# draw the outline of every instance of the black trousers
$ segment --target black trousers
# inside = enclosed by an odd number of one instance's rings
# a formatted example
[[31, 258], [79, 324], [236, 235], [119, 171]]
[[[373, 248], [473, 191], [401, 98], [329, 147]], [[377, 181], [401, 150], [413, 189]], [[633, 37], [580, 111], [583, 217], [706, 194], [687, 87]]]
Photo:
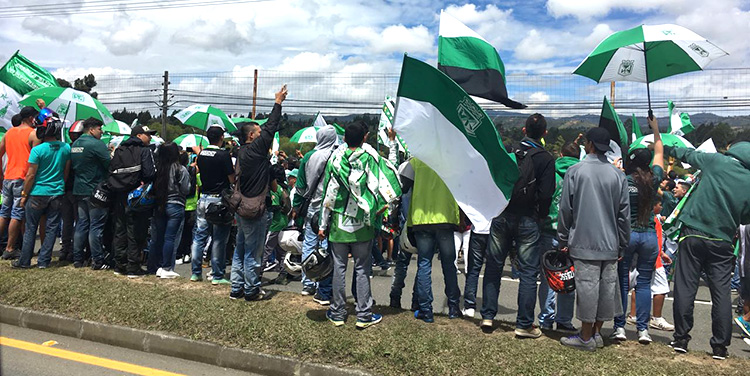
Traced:
[[117, 193], [114, 198], [114, 237], [113, 242], [116, 268], [122, 271], [129, 272], [133, 272], [139, 269], [143, 260], [142, 253], [147, 244], [148, 229], [150, 224], [151, 211], [141, 212], [127, 210], [127, 198], [128, 192], [122, 193]]
[[729, 346], [732, 334], [732, 306], [730, 282], [732, 272], [735, 266], [734, 249], [731, 243], [719, 240], [714, 240], [712, 236], [690, 228], [685, 227], [681, 230], [674, 279], [674, 298], [673, 312], [675, 324], [674, 340], [684, 339], [688, 341], [692, 338], [689, 334], [694, 324], [694, 303], [702, 271], [706, 274], [712, 301], [712, 337], [710, 341], [710, 346]]
[[184, 257], [186, 255], [191, 255], [191, 248], [193, 237], [193, 232], [196, 222], [197, 213], [196, 209], [191, 211], [186, 211], [185, 213], [183, 229], [180, 241], [177, 252], [177, 259]]
[[[76, 201], [71, 191], [66, 193], [61, 199], [62, 238], [61, 236], [62, 244], [62, 254], [73, 254], [73, 239], [77, 214]], [[90, 251], [88, 257], [83, 256], [86, 261], [90, 255]]]

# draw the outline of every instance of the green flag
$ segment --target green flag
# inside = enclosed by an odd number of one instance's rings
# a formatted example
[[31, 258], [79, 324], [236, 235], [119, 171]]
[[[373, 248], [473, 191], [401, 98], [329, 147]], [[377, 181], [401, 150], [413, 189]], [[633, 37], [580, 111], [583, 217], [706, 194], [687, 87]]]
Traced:
[[605, 95], [600, 118], [599, 126], [605, 129], [609, 132], [611, 140], [610, 145], [612, 148], [615, 155], [621, 155], [625, 157], [628, 150], [629, 143], [627, 133], [619, 117]]
[[[383, 145], [390, 146], [390, 141], [388, 137], [388, 132], [393, 126], [393, 115], [395, 107], [395, 100], [389, 96], [387, 96], [384, 102], [382, 109], [378, 127], [378, 142]], [[408, 150], [405, 142], [400, 136], [396, 135], [397, 147], [400, 151], [408, 154]]]
[[668, 101], [669, 114], [670, 132], [671, 133], [679, 136], [683, 136], [688, 133], [692, 132], [694, 128], [687, 113], [683, 113], [678, 111], [676, 107], [672, 101]]
[[0, 71], [0, 126], [8, 129], [12, 127], [11, 118], [16, 114], [20, 112], [20, 106], [18, 102], [22, 99], [22, 96], [35, 89], [53, 86], [59, 86], [53, 76], [47, 71], [26, 58], [17, 51], [5, 64]]
[[636, 117], [633, 113], [631, 122], [632, 124], [632, 130], [631, 141], [634, 141], [638, 139], [643, 136], [642, 132], [639, 125]]
[[396, 110], [393, 127], [408, 145], [411, 154], [425, 163], [439, 175], [479, 233], [488, 233], [491, 221], [504, 210], [508, 203], [519, 173], [516, 163], [506, 151], [494, 125], [485, 112], [463, 89], [444, 73], [421, 61], [405, 56], [400, 77]]

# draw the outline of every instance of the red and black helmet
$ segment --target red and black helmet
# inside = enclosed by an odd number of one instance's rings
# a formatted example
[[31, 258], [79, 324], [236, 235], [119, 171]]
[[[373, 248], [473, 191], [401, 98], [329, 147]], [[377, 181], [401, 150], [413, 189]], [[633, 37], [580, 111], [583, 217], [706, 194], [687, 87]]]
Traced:
[[572, 259], [566, 253], [556, 250], [550, 250], [545, 252], [542, 258], [542, 264], [545, 276], [549, 286], [552, 290], [558, 293], [572, 293], [575, 289], [575, 272]]

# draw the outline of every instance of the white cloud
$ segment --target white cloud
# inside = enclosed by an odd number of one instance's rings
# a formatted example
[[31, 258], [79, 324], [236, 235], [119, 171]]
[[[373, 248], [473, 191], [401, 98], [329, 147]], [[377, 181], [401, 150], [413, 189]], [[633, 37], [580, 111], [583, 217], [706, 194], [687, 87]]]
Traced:
[[111, 31], [105, 34], [102, 40], [109, 51], [115, 56], [130, 55], [134, 55], [139, 53], [151, 46], [158, 33], [159, 29], [156, 25], [148, 21], [140, 19], [131, 20], [128, 16], [124, 14], [116, 17], [116, 22], [111, 27]]
[[547, 93], [540, 91], [539, 92], [535, 92], [530, 95], [529, 98], [530, 101], [539, 102], [545, 102], [549, 101], [550, 97]]
[[32, 32], [58, 42], [67, 43], [71, 42], [79, 37], [83, 31], [81, 28], [75, 26], [71, 23], [69, 18], [63, 17], [31, 17], [23, 19], [22, 27]]
[[594, 28], [591, 34], [584, 39], [583, 42], [584, 47], [588, 50], [595, 48], [600, 42], [613, 33], [613, 31], [608, 24], [597, 24]]
[[379, 32], [372, 27], [355, 27], [348, 30], [347, 36], [355, 41], [362, 41], [366, 42], [368, 51], [380, 54], [387, 54], [396, 52], [419, 53], [429, 54], [435, 52], [434, 41], [436, 37], [430, 33], [426, 26], [420, 25], [410, 28], [400, 24], [388, 26]]
[[546, 5], [549, 13], [556, 18], [570, 16], [585, 20], [597, 17], [605, 16], [615, 9], [640, 12], [658, 9], [667, 9], [671, 11], [678, 11], [692, 2], [685, 0], [631, 0], [627, 1], [613, 0], [581, 1], [582, 0], [548, 0]]
[[547, 44], [545, 40], [542, 36], [536, 29], [532, 29], [528, 33], [526, 37], [518, 44], [515, 50], [515, 57], [516, 57], [522, 60], [542, 60], [550, 58], [555, 55], [555, 49]]
[[194, 22], [190, 25], [175, 32], [171, 37], [171, 41], [179, 44], [211, 50], [225, 50], [236, 55], [242, 54], [246, 48], [252, 44], [253, 23], [248, 23], [242, 26], [231, 20], [227, 19], [222, 23], [210, 22], [201, 19]]
[[483, 9], [479, 9], [475, 4], [466, 4], [461, 6], [451, 5], [446, 8], [446, 12], [452, 15], [475, 31], [497, 48], [504, 50], [512, 50], [512, 46], [518, 43], [521, 39], [528, 27], [513, 17], [513, 9], [502, 10], [494, 5], [488, 5]]

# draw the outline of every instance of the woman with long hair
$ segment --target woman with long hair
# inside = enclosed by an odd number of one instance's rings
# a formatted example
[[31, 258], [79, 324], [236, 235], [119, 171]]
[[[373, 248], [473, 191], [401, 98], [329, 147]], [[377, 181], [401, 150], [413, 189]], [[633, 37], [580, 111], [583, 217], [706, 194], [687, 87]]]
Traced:
[[156, 166], [157, 172], [152, 191], [154, 192], [156, 204], [154, 211], [152, 240], [149, 252], [149, 269], [153, 270], [157, 265], [156, 275], [160, 278], [170, 279], [180, 277], [174, 270], [177, 242], [181, 235], [185, 213], [185, 205], [186, 197], [189, 192], [189, 176], [185, 167], [179, 163], [179, 145], [170, 142], [160, 146], [156, 158]]
[[[631, 152], [625, 164], [630, 200], [630, 210], [631, 234], [629, 244], [622, 256], [618, 266], [623, 312], [627, 311], [629, 284], [629, 272], [633, 263], [638, 273], [635, 289], [638, 337], [638, 341], [643, 344], [647, 344], [652, 341], [649, 335], [648, 330], [652, 301], [651, 288], [651, 282], [655, 269], [655, 263], [659, 253], [658, 242], [655, 226], [653, 208], [657, 198], [659, 185], [664, 177], [664, 150], [657, 123], [656, 118], [649, 118], [648, 122], [654, 134], [653, 155], [649, 149], [637, 149]], [[626, 322], [625, 313], [615, 318], [614, 331], [611, 338], [617, 340], [627, 340], [624, 328]]]

